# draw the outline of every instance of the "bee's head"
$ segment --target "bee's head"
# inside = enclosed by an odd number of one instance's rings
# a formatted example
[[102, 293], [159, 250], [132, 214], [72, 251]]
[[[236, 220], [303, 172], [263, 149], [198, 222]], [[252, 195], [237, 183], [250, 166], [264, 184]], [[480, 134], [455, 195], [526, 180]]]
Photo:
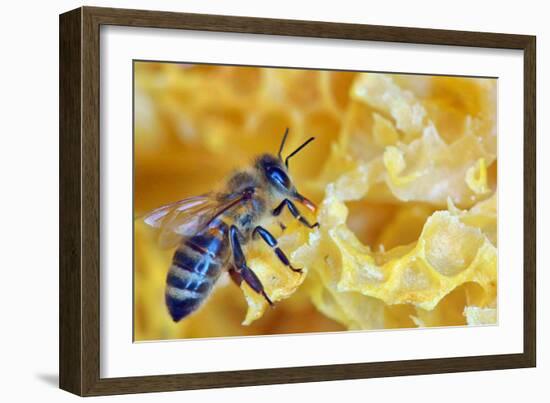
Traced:
[[288, 165], [289, 159], [295, 155], [314, 139], [313, 137], [309, 139], [290, 154], [283, 160], [282, 155], [283, 148], [288, 134], [288, 128], [285, 132], [277, 157], [271, 154], [265, 154], [259, 157], [256, 163], [256, 166], [264, 176], [271, 189], [288, 198], [293, 199], [301, 203], [315, 213], [316, 208], [315, 204], [300, 194], [290, 179], [288, 171]]

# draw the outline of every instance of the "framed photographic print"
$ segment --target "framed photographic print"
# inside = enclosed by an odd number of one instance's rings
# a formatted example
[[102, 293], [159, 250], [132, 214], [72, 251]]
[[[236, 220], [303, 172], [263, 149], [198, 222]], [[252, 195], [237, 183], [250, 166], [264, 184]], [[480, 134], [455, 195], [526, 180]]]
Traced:
[[535, 366], [535, 193], [535, 36], [83, 7], [60, 15], [60, 388], [82, 396], [529, 367]]

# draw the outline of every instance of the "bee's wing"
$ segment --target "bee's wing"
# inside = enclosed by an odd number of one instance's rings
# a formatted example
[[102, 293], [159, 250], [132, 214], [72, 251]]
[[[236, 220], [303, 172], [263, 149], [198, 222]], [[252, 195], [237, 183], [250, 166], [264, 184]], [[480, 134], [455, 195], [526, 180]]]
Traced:
[[150, 212], [143, 217], [143, 221], [152, 227], [160, 229], [159, 238], [159, 245], [164, 248], [169, 248], [177, 245], [183, 237], [191, 236], [195, 233], [211, 219], [219, 209], [220, 205], [214, 194], [209, 193], [204, 195], [187, 198], [158, 208]]
[[213, 194], [208, 193], [203, 195], [186, 198], [160, 207], [149, 212], [141, 217], [145, 223], [155, 228], [160, 228], [172, 221], [180, 214], [182, 218], [196, 213], [214, 206], [217, 204]]

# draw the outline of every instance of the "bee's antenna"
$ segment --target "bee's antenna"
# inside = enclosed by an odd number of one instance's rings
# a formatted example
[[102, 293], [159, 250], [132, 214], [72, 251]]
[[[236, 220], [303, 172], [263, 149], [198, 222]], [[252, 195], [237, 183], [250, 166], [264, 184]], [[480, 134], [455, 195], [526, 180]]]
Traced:
[[288, 169], [288, 163], [289, 159], [295, 155], [311, 142], [315, 139], [315, 137], [311, 137], [294, 151], [291, 154], [286, 157], [285, 161], [285, 165]]
[[287, 127], [284, 134], [280, 147], [278, 154], [279, 159], [282, 161], [282, 156], [281, 156], [284, 145], [286, 141], [287, 136], [289, 131], [289, 128]]

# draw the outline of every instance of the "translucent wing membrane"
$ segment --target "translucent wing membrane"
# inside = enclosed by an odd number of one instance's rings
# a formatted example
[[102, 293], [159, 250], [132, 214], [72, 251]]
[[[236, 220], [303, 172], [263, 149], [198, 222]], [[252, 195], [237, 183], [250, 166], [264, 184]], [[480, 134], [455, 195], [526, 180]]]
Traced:
[[160, 229], [159, 238], [159, 245], [164, 248], [170, 248], [175, 246], [180, 242], [183, 237], [187, 237], [192, 235], [205, 225], [216, 213], [220, 209], [220, 204], [212, 193], [187, 198], [158, 208], [150, 212], [143, 217], [144, 222], [152, 227]]
[[166, 224], [169, 221], [173, 221], [174, 215], [176, 216], [180, 213], [182, 217], [203, 210], [206, 206], [215, 205], [215, 200], [212, 194], [205, 194], [205, 195], [190, 197], [162, 206], [149, 212], [142, 217], [145, 223], [155, 228], [159, 228]]
[[158, 241], [159, 245], [163, 248], [170, 248], [176, 246], [181, 242], [182, 238], [192, 236], [209, 223], [212, 219], [245, 200], [244, 196], [240, 194], [233, 197], [227, 198], [221, 203], [214, 193], [208, 193], [203, 195], [187, 198], [158, 208], [145, 215], [143, 219], [145, 223], [152, 227], [160, 229]]

